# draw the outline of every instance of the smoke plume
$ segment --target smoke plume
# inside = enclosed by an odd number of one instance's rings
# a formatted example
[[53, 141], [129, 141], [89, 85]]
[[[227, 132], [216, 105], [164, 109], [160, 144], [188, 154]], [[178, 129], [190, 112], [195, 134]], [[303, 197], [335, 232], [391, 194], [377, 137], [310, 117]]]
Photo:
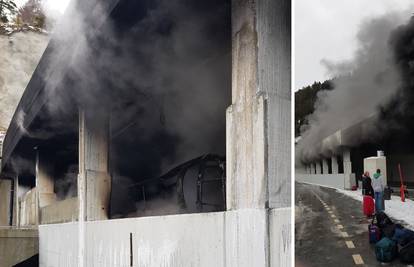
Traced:
[[302, 130], [302, 139], [297, 148], [297, 154], [304, 163], [322, 156], [329, 156], [337, 151], [337, 144], [330, 144], [329, 146], [319, 145], [324, 138], [334, 133], [338, 130], [344, 129], [369, 117], [372, 123], [350, 144], [355, 146], [363, 142], [372, 141], [384, 135], [392, 128], [396, 127], [396, 124], [385, 118], [384, 114], [390, 116], [405, 105], [390, 105], [391, 101], [401, 102], [403, 98], [413, 99], [412, 95], [406, 94], [406, 86], [412, 87], [412, 83], [407, 81], [409, 74], [407, 56], [408, 46], [412, 50], [412, 39], [408, 31], [413, 29], [412, 20], [406, 25], [398, 27], [403, 24], [406, 18], [401, 14], [393, 13], [367, 21], [362, 24], [357, 36], [358, 47], [352, 60], [345, 62], [334, 63], [327, 60], [322, 61], [331, 76], [337, 77], [333, 79], [334, 91], [321, 91], [315, 104], [315, 112], [308, 117], [309, 123]]

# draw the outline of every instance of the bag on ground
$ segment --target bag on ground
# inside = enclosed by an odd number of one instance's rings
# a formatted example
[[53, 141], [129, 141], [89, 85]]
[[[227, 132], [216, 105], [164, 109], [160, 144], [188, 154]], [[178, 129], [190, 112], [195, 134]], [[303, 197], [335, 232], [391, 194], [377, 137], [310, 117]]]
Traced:
[[368, 227], [369, 239], [369, 243], [374, 244], [378, 242], [380, 240], [381, 236], [380, 228], [377, 226], [373, 224], [370, 224]]
[[382, 229], [387, 225], [393, 224], [392, 220], [383, 212], [381, 211], [382, 212], [377, 212], [375, 215], [376, 223], [378, 227]]
[[401, 261], [401, 262], [409, 264], [412, 263], [414, 263], [414, 241], [412, 241], [403, 246], [399, 245], [399, 257]]
[[395, 233], [396, 228], [397, 230], [397, 225], [395, 224], [389, 224], [383, 227], [381, 232], [383, 237], [387, 237], [391, 239], [392, 239]]
[[405, 246], [406, 245], [412, 241], [414, 241], [414, 231], [404, 228], [399, 228], [397, 227], [392, 238], [395, 241], [401, 246]]
[[384, 200], [391, 200], [391, 196], [392, 190], [388, 185], [384, 190], [384, 194], [383, 196]]
[[373, 215], [375, 207], [373, 198], [371, 196], [365, 195], [363, 198], [363, 211], [364, 215], [365, 215], [369, 217]]
[[381, 262], [390, 262], [396, 257], [397, 253], [397, 247], [396, 242], [386, 237], [385, 237], [375, 244], [375, 252], [377, 260]]

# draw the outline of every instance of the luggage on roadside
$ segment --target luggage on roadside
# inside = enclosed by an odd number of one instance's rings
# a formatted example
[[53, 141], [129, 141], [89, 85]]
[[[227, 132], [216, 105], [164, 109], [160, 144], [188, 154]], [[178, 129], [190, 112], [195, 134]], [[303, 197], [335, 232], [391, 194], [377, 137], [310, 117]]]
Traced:
[[369, 243], [373, 244], [377, 243], [380, 239], [381, 237], [381, 233], [380, 229], [377, 225], [370, 223], [372, 224], [368, 225], [369, 241]]
[[385, 237], [392, 239], [394, 236], [395, 232], [397, 228], [397, 225], [395, 224], [389, 224], [385, 226], [381, 229], [382, 236]]
[[352, 191], [356, 191], [358, 189], [357, 185], [353, 185], [351, 188]]
[[365, 216], [371, 217], [374, 213], [375, 207], [373, 198], [370, 196], [366, 195], [364, 196], [363, 197], [363, 212]]
[[392, 221], [383, 211], [375, 213], [374, 218], [375, 216], [376, 224], [377, 226], [382, 229], [386, 226], [394, 223]]
[[397, 246], [396, 242], [386, 237], [385, 237], [378, 241], [375, 245], [375, 254], [378, 261], [383, 262], [390, 262], [396, 257], [397, 253]]
[[414, 241], [414, 231], [404, 228], [399, 228], [397, 227], [392, 238], [392, 240], [396, 241], [398, 245], [403, 246], [404, 246], [413, 241]]
[[391, 200], [391, 196], [392, 190], [388, 185], [387, 188], [386, 186], [384, 190], [384, 194], [383, 196], [384, 200]]
[[414, 241], [412, 241], [407, 244], [403, 246], [402, 245], [398, 245], [399, 251], [399, 257], [401, 261], [401, 262], [409, 264], [412, 263], [414, 263]]

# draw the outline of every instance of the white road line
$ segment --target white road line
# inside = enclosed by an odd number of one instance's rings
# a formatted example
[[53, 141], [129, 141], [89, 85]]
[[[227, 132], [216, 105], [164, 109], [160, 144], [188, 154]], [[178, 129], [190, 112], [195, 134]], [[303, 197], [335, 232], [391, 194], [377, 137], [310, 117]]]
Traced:
[[346, 232], [341, 232], [342, 237], [346, 238], [349, 237], [348, 233]]
[[[343, 229], [344, 228], [343, 225], [339, 225], [341, 224], [337, 225], [338, 230], [339, 229]], [[339, 220], [338, 221], [339, 223]]]
[[352, 255], [354, 261], [356, 265], [363, 265], [364, 263], [364, 262], [360, 254], [356, 254]]
[[332, 213], [331, 218], [335, 218], [337, 217], [333, 214]]
[[332, 211], [328, 211], [329, 214], [333, 214], [333, 212]]
[[335, 223], [339, 223], [341, 222], [337, 219], [335, 219], [334, 221]]
[[355, 247], [354, 243], [351, 241], [345, 241], [346, 244], [349, 249], [354, 249]]

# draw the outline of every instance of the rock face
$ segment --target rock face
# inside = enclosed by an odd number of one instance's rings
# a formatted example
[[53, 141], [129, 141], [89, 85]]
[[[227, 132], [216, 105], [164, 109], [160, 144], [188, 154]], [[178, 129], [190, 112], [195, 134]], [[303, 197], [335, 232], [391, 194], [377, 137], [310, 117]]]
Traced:
[[33, 31], [22, 31], [7, 35], [0, 34], [0, 120], [0, 131], [6, 129], [7, 129], [21, 96], [31, 77], [37, 65], [39, 60], [45, 49], [50, 38], [46, 34]]

